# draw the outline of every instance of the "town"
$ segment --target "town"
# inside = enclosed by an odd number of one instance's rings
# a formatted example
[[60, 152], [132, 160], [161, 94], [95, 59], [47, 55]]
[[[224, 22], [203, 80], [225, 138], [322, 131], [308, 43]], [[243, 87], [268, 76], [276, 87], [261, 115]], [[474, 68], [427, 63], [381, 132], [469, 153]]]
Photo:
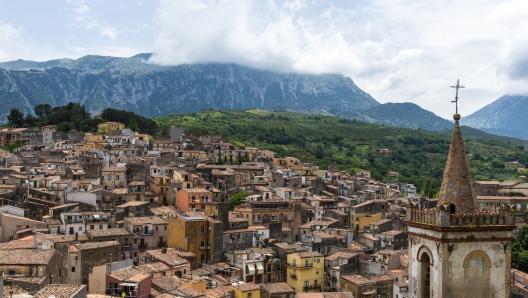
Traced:
[[[440, 297], [430, 277], [432, 267], [423, 272], [425, 259], [438, 261], [434, 249], [426, 249], [420, 239], [442, 243], [442, 256], [463, 253], [463, 242], [452, 235], [460, 234], [470, 244], [483, 246], [476, 255], [486, 269], [479, 273], [479, 263], [469, 259], [465, 274], [485, 274], [475, 285], [487, 291], [496, 291], [496, 297], [508, 297], [509, 291], [526, 298], [527, 275], [504, 261], [511, 252], [511, 237], [522, 237], [528, 201], [528, 185], [516, 182], [475, 181], [473, 193], [467, 193], [466, 185], [474, 186], [463, 170], [469, 171], [457, 120], [451, 145], [440, 199], [424, 198], [413, 184], [373, 181], [368, 170], [352, 175], [333, 166], [323, 169], [293, 157], [277, 157], [273, 151], [238, 146], [225, 142], [217, 135], [186, 135], [182, 127], [170, 127], [169, 135], [156, 138], [135, 132], [122, 123], [106, 122], [99, 124], [97, 133], [59, 132], [53, 124], [39, 129], [5, 128], [0, 131], [0, 146], [17, 142], [24, 144], [10, 152], [3, 150], [0, 157], [0, 225], [1, 229], [0, 258], [4, 297], [163, 297], [214, 298], [371, 297], [391, 298], [416, 297]], [[454, 245], [422, 230], [441, 231], [450, 227]], [[502, 258], [501, 268], [489, 267], [490, 258]], [[450, 278], [446, 268], [435, 278]], [[492, 285], [490, 279], [497, 276], [503, 278]], [[464, 155], [453, 155], [454, 149], [463, 150]], [[391, 148], [380, 148], [380, 154], [386, 154]], [[486, 254], [487, 249], [504, 253]], [[507, 243], [499, 247], [492, 242]]]

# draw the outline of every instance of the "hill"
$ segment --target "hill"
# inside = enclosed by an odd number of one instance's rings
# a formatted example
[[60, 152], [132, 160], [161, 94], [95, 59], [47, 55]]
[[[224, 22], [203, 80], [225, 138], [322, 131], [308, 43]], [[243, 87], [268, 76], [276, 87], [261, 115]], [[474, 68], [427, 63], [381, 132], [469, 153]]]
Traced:
[[528, 140], [528, 133], [523, 127], [528, 127], [528, 120], [525, 114], [528, 109], [528, 96], [518, 95], [504, 95], [492, 103], [484, 107], [472, 114], [464, 118], [462, 124], [485, 131], [489, 133], [514, 137]]
[[[413, 183], [420, 187], [424, 185], [426, 180], [430, 180], [434, 190], [438, 190], [441, 182], [450, 141], [450, 135], [418, 129], [407, 129], [367, 123], [328, 116], [310, 115], [288, 112], [273, 112], [257, 110], [245, 111], [205, 111], [183, 115], [170, 115], [156, 118], [159, 127], [166, 132], [171, 125], [184, 127], [185, 131], [194, 135], [207, 134], [221, 134], [224, 140], [242, 146], [254, 146], [275, 151], [278, 156], [294, 156], [324, 168], [331, 164], [336, 164], [339, 168], [352, 172], [357, 172], [361, 170], [371, 170], [375, 179], [391, 182], [402, 182]], [[465, 141], [474, 180], [520, 180], [516, 167], [508, 165], [508, 161], [517, 161], [524, 165], [528, 165], [528, 152], [514, 146], [494, 140], [476, 140], [465, 137]], [[380, 154], [381, 147], [389, 149], [389, 154]], [[388, 172], [398, 172], [400, 177], [389, 176]]]
[[195, 112], [204, 109], [246, 109], [250, 108], [269, 109], [292, 109], [297, 110], [317, 108], [323, 110], [335, 109], [348, 110], [364, 109], [379, 105], [376, 100], [356, 86], [350, 78], [337, 74], [312, 75], [308, 74], [278, 73], [254, 69], [232, 64], [201, 64], [170, 66], [155, 65], [148, 62], [149, 54], [142, 54], [127, 58], [96, 56], [86, 56], [76, 60], [64, 59], [42, 62], [26, 61], [22, 60], [0, 63], [0, 100], [3, 104], [0, 108], [0, 119], [4, 119], [11, 108], [18, 108], [25, 114], [33, 114], [33, 108], [39, 104], [50, 104], [54, 106], [62, 106], [70, 102], [80, 102], [90, 114], [98, 113], [108, 107], [131, 111], [146, 117], [154, 117], [171, 113]]

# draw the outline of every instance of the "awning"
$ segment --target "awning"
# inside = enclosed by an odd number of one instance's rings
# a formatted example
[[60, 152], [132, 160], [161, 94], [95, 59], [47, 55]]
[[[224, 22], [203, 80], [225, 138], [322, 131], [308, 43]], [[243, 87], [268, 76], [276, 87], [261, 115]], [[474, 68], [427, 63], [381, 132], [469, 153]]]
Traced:
[[248, 263], [247, 265], [249, 272], [248, 274], [250, 275], [254, 275], [255, 273], [255, 267], [253, 263]]
[[134, 287], [138, 285], [138, 283], [122, 282], [124, 283], [119, 284], [119, 286], [127, 286]]
[[264, 269], [263, 264], [259, 262], [260, 263], [256, 263], [257, 270], [257, 274], [262, 274], [264, 273]]

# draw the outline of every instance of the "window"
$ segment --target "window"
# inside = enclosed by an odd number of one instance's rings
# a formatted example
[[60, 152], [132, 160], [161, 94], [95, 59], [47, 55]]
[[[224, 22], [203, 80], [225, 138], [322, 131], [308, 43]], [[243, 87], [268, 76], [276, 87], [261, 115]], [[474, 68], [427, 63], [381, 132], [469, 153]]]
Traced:
[[116, 180], [119, 180], [119, 175], [116, 175]]
[[94, 225], [90, 225], [90, 229], [93, 230], [94, 229]]
[[84, 229], [81, 227], [79, 227], [79, 231], [82, 231]]
[[78, 260], [78, 256], [75, 256], [74, 259], [77, 260]]
[[205, 228], [203, 225], [201, 228], [201, 232], [204, 233], [205, 233]]
[[316, 274], [319, 274], [319, 270], [316, 270]]
[[164, 226], [164, 230], [167, 230], [167, 226]]
[[75, 267], [71, 267], [71, 272], [76, 272], [75, 269]]
[[202, 263], [203, 261], [204, 263], [205, 257], [205, 255], [203, 254], [201, 254], [201, 259], [200, 257]]
[[99, 225], [99, 229], [103, 229], [103, 225]]
[[253, 293], [249, 292], [248, 291], [247, 298], [251, 298], [252, 297], [251, 294]]
[[159, 227], [157, 226], [155, 226], [155, 230], [158, 231], [159, 229]]
[[205, 246], [205, 242], [203, 239], [200, 243], [200, 246], [204, 247]]

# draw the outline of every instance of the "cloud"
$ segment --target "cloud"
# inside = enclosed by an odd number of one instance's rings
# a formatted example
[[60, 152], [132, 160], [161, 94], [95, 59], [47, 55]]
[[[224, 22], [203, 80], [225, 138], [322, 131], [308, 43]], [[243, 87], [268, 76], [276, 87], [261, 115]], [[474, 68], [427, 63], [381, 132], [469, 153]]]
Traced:
[[12, 25], [3, 23], [0, 22], [0, 61], [2, 61], [18, 59], [29, 51], [29, 47], [23, 36], [23, 32], [21, 28], [16, 28]]
[[72, 10], [75, 12], [79, 14], [87, 14], [90, 10], [90, 8], [86, 5], [82, 5], [77, 8]]
[[528, 3], [523, 0], [497, 2], [492, 0], [445, 1], [377, 0], [365, 2], [313, 1], [291, 0], [287, 1], [207, 0], [200, 2], [185, 0], [175, 2], [166, 0], [161, 2], [154, 18], [158, 29], [152, 62], [168, 65], [211, 62], [240, 64], [252, 67], [287, 72], [318, 73], [342, 73], [350, 77], [363, 89], [382, 102], [414, 102], [447, 118], [453, 113], [450, 101], [454, 95], [449, 87], [459, 79], [468, 87], [461, 93], [460, 107], [466, 115], [506, 93], [528, 93]]
[[100, 34], [101, 36], [105, 36], [111, 39], [111, 40], [115, 40], [119, 37], [118, 36], [117, 32], [115, 28], [103, 28]]

